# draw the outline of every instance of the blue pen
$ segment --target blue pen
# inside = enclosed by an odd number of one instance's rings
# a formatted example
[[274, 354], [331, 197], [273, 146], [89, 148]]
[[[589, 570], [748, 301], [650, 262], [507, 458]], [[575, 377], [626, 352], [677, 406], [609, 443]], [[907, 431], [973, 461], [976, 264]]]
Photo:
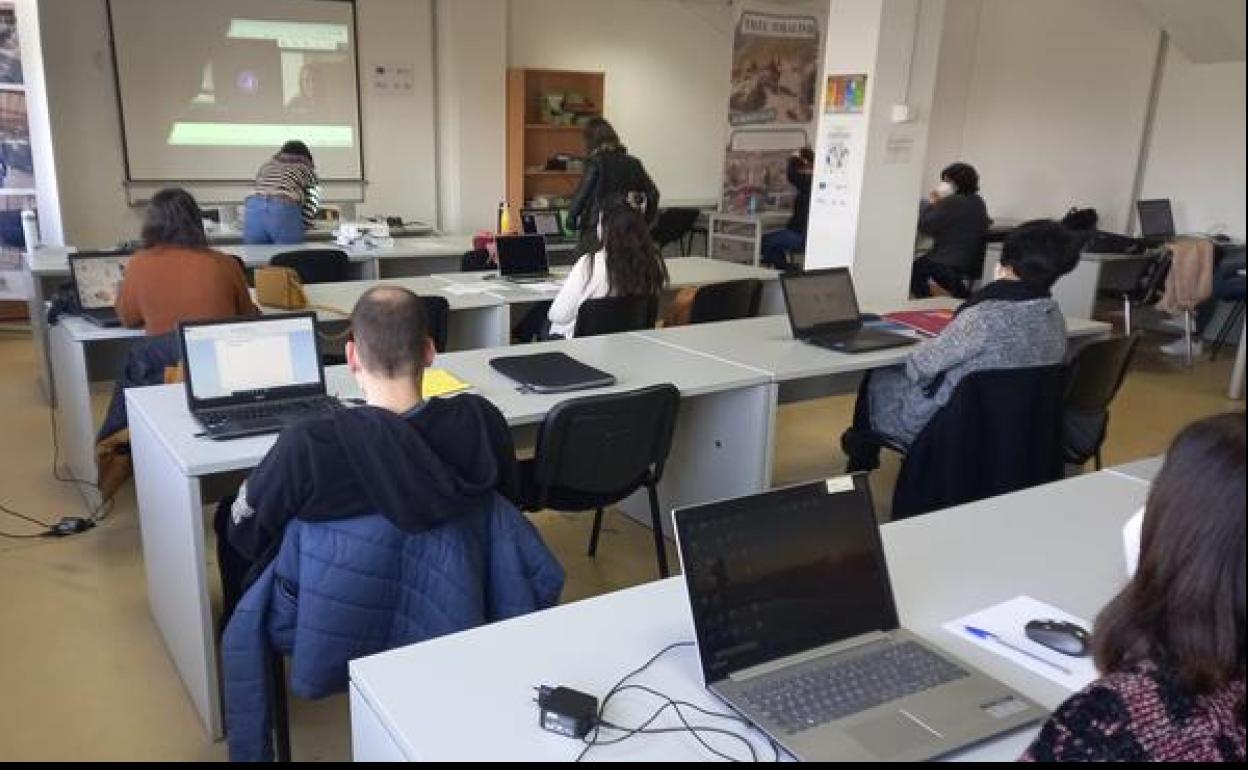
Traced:
[[970, 626], [964, 626], [965, 630], [971, 635], [979, 639], [989, 640], [1020, 654], [1058, 670], [1069, 677], [1073, 674], [1070, 670], [1054, 662], [1004, 640], [990, 631]]

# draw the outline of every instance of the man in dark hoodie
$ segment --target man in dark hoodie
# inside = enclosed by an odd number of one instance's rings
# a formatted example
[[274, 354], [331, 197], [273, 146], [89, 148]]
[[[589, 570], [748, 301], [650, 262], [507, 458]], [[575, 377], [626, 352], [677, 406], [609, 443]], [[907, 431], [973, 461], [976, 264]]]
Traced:
[[429, 530], [460, 515], [477, 511], [495, 491], [514, 501], [517, 493], [516, 461], [509, 429], [500, 411], [483, 397], [470, 394], [424, 402], [422, 395], [423, 373], [436, 355], [421, 300], [403, 287], [377, 286], [361, 296], [351, 314], [351, 335], [346, 348], [348, 367], [363, 392], [367, 405], [304, 421], [284, 430], [271, 450], [242, 486], [236, 499], [223, 502], [217, 513], [218, 554], [225, 598], [225, 621], [246, 589], [277, 553], [286, 524], [295, 518], [311, 522], [337, 520], [380, 513], [405, 532]]

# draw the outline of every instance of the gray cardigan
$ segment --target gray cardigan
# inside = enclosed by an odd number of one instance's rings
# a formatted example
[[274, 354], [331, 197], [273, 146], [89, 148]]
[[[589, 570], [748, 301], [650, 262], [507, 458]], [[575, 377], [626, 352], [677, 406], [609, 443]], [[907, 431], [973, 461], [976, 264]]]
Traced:
[[[875, 371], [872, 375], [869, 392], [872, 429], [909, 445], [939, 409], [948, 402], [955, 387], [965, 376], [980, 370], [1046, 366], [1060, 363], [1065, 359], [1067, 341], [1065, 320], [1056, 302], [1050, 298], [1017, 302], [985, 301], [960, 313], [939, 336], [921, 343], [910, 355], [904, 365]], [[930, 396], [925, 392], [942, 372], [945, 378]]]

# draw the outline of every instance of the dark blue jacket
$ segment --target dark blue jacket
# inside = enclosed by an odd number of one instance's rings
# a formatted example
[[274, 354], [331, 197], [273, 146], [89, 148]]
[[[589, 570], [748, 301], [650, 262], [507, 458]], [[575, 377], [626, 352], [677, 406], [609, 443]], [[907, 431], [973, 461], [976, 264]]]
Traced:
[[531, 523], [509, 502], [495, 493], [474, 511], [417, 534], [404, 533], [381, 514], [317, 523], [294, 520], [288, 524], [279, 552], [243, 597], [225, 631], [221, 653], [225, 685], [225, 719], [231, 761], [272, 760], [271, 721], [266, 683], [273, 649], [290, 657], [290, 684], [294, 695], [315, 698], [346, 689], [349, 660], [555, 605], [564, 583], [563, 571]]

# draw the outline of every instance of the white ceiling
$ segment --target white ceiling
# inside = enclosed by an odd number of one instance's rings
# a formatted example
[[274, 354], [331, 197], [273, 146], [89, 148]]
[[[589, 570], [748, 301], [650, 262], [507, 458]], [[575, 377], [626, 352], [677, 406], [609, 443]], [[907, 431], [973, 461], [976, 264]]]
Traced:
[[1194, 63], [1211, 63], [1245, 61], [1245, 10], [1248, 5], [1244, 0], [1137, 0], [1140, 10], [1170, 35], [1171, 43], [1182, 52], [1187, 59]]

